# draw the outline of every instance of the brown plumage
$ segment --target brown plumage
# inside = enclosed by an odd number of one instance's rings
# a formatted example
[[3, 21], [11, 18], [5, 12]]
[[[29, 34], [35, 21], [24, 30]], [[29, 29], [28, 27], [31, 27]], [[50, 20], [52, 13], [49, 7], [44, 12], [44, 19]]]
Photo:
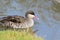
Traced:
[[25, 17], [20, 16], [16, 15], [12, 16], [3, 17], [1, 21], [0, 19], [0, 25], [5, 26], [9, 28], [11, 27], [12, 28], [29, 28], [33, 26], [34, 24], [33, 17], [34, 19], [35, 15], [33, 11], [27, 11], [25, 15]]
[[11, 16], [3, 17], [1, 21], [0, 22], [10, 21], [15, 23], [19, 23], [24, 22], [22, 21], [26, 19], [25, 18], [21, 16], [15, 15], [13, 16]]

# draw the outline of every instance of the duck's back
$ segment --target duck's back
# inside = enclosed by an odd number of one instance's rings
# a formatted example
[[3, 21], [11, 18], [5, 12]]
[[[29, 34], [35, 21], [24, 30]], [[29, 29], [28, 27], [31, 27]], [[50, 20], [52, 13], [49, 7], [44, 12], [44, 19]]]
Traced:
[[0, 22], [10, 21], [16, 23], [20, 23], [24, 21], [26, 19], [24, 17], [16, 15], [12, 16], [3, 17], [1, 21], [0, 19]]

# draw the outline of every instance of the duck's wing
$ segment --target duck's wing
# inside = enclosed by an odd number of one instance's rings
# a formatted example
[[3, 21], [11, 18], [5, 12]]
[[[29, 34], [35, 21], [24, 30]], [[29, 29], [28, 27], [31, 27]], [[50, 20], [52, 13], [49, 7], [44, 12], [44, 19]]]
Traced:
[[20, 23], [24, 21], [26, 19], [24, 17], [16, 15], [12, 16], [3, 17], [1, 21], [0, 19], [0, 22], [9, 21], [16, 23]]

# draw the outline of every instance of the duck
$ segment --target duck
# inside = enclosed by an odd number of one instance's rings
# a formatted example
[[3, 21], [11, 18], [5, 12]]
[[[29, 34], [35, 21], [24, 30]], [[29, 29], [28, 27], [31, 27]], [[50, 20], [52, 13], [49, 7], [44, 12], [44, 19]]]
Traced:
[[0, 25], [4, 26], [4, 27], [17, 29], [19, 28], [22, 29], [26, 28], [30, 28], [34, 26], [34, 20], [32, 19], [35, 19], [33, 18], [38, 19], [38, 17], [34, 15], [36, 14], [32, 11], [30, 10], [25, 13], [25, 17], [16, 15], [3, 17], [1, 21], [0, 19]]

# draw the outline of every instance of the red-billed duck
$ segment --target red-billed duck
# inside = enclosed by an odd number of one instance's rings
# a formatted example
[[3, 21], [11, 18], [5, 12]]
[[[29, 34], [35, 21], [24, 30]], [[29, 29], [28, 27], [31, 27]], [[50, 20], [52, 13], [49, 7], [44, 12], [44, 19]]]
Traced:
[[9, 27], [14, 28], [28, 28], [33, 27], [34, 23], [33, 18], [37, 18], [34, 13], [34, 12], [30, 10], [31, 11], [28, 11], [26, 12], [25, 17], [16, 15], [12, 16], [3, 17], [1, 21], [0, 19], [0, 25], [5, 26], [9, 28]]

